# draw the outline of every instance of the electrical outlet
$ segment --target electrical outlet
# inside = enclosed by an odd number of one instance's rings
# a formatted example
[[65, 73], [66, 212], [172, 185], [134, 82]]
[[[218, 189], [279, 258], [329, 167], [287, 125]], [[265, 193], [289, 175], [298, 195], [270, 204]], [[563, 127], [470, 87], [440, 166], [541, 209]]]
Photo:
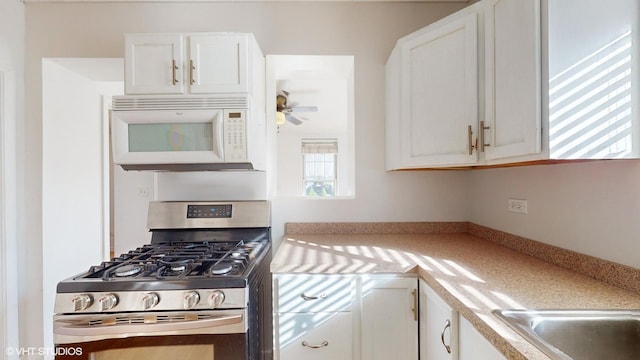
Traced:
[[141, 197], [149, 197], [149, 188], [147, 187], [139, 187], [138, 190], [138, 196]]
[[528, 213], [527, 199], [510, 199], [512, 198], [508, 199], [508, 211], [526, 214]]

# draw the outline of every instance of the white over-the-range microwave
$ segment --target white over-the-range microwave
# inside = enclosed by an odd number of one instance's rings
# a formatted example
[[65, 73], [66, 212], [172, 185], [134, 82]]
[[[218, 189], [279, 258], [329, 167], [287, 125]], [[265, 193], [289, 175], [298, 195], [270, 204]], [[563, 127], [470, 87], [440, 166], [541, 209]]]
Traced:
[[183, 171], [228, 170], [264, 170], [266, 147], [266, 131], [263, 111], [251, 109], [249, 94], [217, 94], [215, 95], [182, 95], [114, 96], [111, 114], [111, 128], [113, 161], [126, 170]]

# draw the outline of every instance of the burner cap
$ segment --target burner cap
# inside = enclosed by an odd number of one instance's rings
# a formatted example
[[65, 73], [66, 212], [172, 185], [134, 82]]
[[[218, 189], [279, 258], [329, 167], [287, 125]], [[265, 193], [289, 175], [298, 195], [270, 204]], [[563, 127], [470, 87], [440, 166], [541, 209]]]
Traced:
[[139, 273], [142, 269], [142, 267], [138, 265], [129, 264], [127, 265], [121, 266], [116, 269], [115, 270], [115, 274], [113, 274], [117, 277], [126, 277], [134, 275]]
[[187, 265], [183, 264], [181, 265], [170, 266], [170, 270], [174, 272], [181, 272], [185, 270]]
[[218, 263], [213, 265], [210, 269], [211, 274], [214, 275], [222, 275], [227, 273], [231, 271], [232, 269], [232, 264], [227, 262], [220, 262]]
[[231, 256], [235, 258], [240, 258], [244, 256], [245, 256], [246, 252], [242, 249], [236, 249], [231, 252]]

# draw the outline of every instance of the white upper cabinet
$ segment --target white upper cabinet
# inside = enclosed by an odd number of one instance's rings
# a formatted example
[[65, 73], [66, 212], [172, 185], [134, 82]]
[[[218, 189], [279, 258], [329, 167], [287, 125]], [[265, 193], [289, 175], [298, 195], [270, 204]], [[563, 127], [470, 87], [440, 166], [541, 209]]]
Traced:
[[472, 136], [477, 126], [478, 99], [477, 72], [477, 15], [473, 12], [439, 24], [426, 31], [416, 33], [401, 39], [386, 65], [387, 87], [386, 115], [387, 169], [423, 167], [428, 164], [433, 165], [469, 165], [477, 163], [477, 154], [473, 152]]
[[479, 134], [479, 152], [483, 152], [487, 161], [517, 156], [536, 154], [541, 153], [541, 102], [540, 5], [539, 0], [488, 0], [484, 8], [485, 18], [484, 46], [485, 60], [485, 117], [481, 118]]
[[[637, 0], [588, 1], [576, 0], [482, 0], [399, 40], [387, 63], [386, 158], [387, 170], [400, 169], [504, 164], [540, 160], [640, 158], [639, 76], [640, 64], [640, 6]], [[463, 33], [466, 42], [477, 35], [479, 46], [474, 56], [470, 47], [462, 53]], [[458, 130], [467, 114], [471, 131], [464, 140]], [[477, 27], [468, 22], [461, 33], [460, 22], [477, 15]], [[472, 150], [467, 159], [457, 156], [463, 148]], [[478, 103], [477, 112], [469, 114], [475, 94]], [[462, 63], [471, 64], [475, 55], [478, 73]], [[471, 92], [473, 78], [477, 79], [479, 92]]]
[[125, 39], [125, 94], [183, 94], [228, 93], [244, 93], [250, 91], [251, 57], [261, 53], [251, 34], [220, 33], [195, 33], [191, 34], [128, 34]]
[[130, 94], [183, 94], [186, 88], [183, 79], [183, 66], [184, 52], [183, 37], [178, 34], [137, 34], [125, 36], [125, 93]]
[[[541, 153], [540, 40], [540, 0], [483, 0], [399, 40], [396, 48], [401, 48], [402, 61], [397, 61], [393, 52], [387, 64], [387, 105], [387, 170], [397, 169], [483, 165], [496, 160]], [[402, 100], [400, 106], [394, 105], [394, 96]], [[415, 52], [422, 51], [411, 57], [404, 54]], [[403, 115], [394, 118], [393, 111]], [[423, 46], [415, 49], [415, 43]], [[393, 82], [400, 83], [394, 88]]]
[[248, 88], [248, 72], [247, 37], [242, 35], [191, 35], [189, 39], [189, 75], [191, 93], [236, 92], [246, 92]]

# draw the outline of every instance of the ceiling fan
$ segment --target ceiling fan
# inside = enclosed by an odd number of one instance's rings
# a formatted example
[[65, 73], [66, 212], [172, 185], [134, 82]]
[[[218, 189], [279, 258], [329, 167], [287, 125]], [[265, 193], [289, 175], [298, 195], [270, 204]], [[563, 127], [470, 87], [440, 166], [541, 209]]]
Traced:
[[291, 106], [287, 104], [289, 96], [289, 92], [282, 90], [277, 96], [276, 101], [277, 108], [276, 125], [283, 125], [287, 121], [295, 125], [299, 125], [303, 123], [303, 121], [297, 117], [291, 114], [293, 113], [302, 112], [317, 112], [318, 110], [317, 106]]

